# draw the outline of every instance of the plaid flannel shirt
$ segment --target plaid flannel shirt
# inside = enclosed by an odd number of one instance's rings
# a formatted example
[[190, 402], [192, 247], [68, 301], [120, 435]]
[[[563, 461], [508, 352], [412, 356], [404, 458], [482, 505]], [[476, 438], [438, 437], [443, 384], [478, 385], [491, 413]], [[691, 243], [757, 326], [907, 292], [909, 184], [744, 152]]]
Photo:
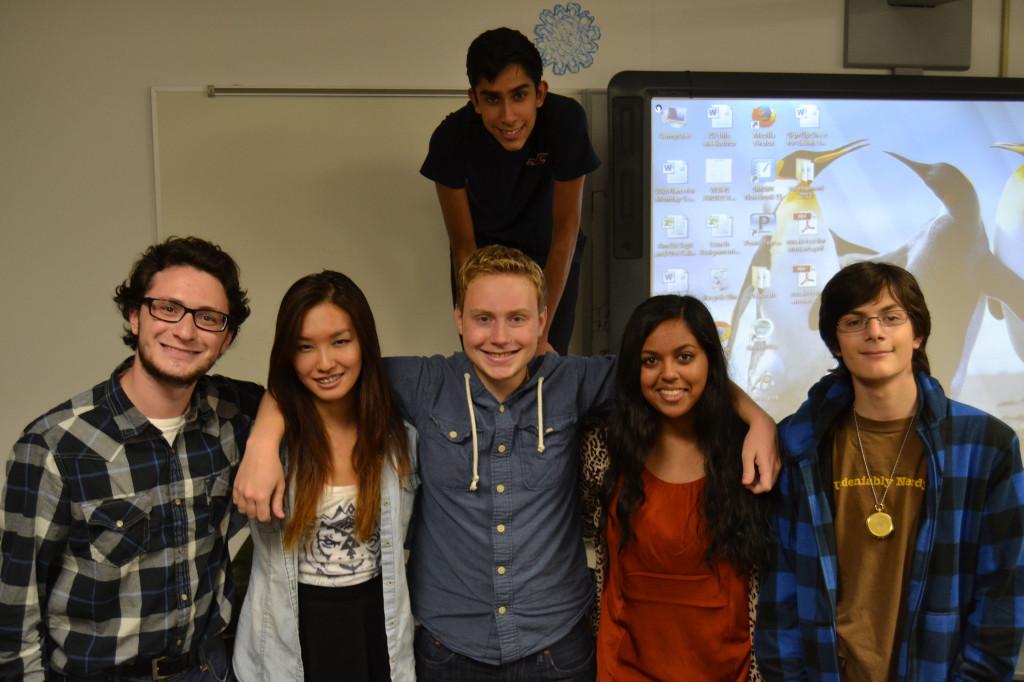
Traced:
[[199, 379], [182, 429], [171, 448], [159, 430], [132, 405], [117, 379], [131, 362], [131, 358], [116, 369], [110, 379], [56, 407], [27, 428], [14, 447], [9, 460], [2, 504], [2, 561], [0, 577], [0, 679], [43, 679], [46, 667], [74, 676], [96, 675], [133, 660], [182, 655], [223, 630], [231, 618], [234, 587], [229, 569], [227, 538], [241, 523], [232, 523], [231, 482], [263, 390], [258, 385], [209, 375]]
[[[1024, 482], [1018, 438], [1010, 427], [988, 414], [946, 398], [937, 381], [925, 374], [916, 376], [920, 400], [915, 426], [928, 458], [928, 481], [902, 617], [901, 640], [896, 642], [897, 680], [1011, 679], [1024, 632], [1024, 570], [1021, 559], [1024, 524]], [[833, 426], [854, 400], [850, 381], [828, 376], [811, 388], [807, 402], [778, 429], [786, 465], [777, 485], [776, 519], [779, 538], [774, 567], [762, 579], [755, 648], [765, 679], [840, 680], [836, 625], [837, 564], [829, 482]]]

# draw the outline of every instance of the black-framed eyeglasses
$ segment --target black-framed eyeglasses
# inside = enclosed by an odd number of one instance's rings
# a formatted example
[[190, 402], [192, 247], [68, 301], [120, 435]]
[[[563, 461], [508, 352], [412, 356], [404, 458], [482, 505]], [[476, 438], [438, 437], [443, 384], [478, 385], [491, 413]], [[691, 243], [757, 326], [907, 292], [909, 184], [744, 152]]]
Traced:
[[837, 324], [837, 331], [841, 333], [855, 333], [865, 330], [871, 320], [878, 320], [879, 324], [884, 327], [895, 327], [906, 323], [909, 318], [908, 313], [904, 310], [895, 308], [874, 316], [866, 316], [858, 314], [849, 314], [840, 318]]
[[229, 322], [229, 315], [218, 311], [209, 309], [193, 309], [172, 300], [146, 297], [141, 300], [147, 306], [151, 316], [162, 321], [174, 323], [181, 321], [186, 314], [191, 314], [194, 326], [199, 329], [211, 332], [222, 332], [227, 329]]

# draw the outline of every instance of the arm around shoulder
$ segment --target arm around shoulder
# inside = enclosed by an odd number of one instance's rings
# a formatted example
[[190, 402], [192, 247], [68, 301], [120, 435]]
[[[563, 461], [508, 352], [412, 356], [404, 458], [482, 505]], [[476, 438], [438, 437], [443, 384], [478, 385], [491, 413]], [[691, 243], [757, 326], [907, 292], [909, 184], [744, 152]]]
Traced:
[[764, 493], [770, 490], [779, 476], [781, 469], [781, 463], [778, 450], [776, 425], [773, 419], [739, 387], [732, 383], [733, 403], [738, 415], [749, 427], [742, 449], [743, 467], [742, 483], [754, 493]]
[[285, 426], [282, 414], [270, 392], [266, 391], [263, 396], [256, 419], [245, 447], [245, 453], [236, 476], [232, 499], [241, 512], [250, 518], [266, 522], [273, 516], [280, 519], [284, 518], [283, 500], [285, 488], [284, 472], [280, 460], [280, 444], [285, 432]]

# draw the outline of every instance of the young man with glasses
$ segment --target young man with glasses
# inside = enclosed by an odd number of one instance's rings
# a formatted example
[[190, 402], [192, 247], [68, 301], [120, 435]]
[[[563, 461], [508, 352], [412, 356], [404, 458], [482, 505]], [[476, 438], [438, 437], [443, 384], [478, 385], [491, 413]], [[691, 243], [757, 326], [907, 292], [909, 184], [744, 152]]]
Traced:
[[823, 287], [819, 320], [820, 335], [837, 360], [837, 367], [810, 390], [807, 402], [778, 428], [786, 466], [777, 486], [777, 553], [775, 566], [762, 577], [755, 650], [765, 679], [880, 680], [1011, 679], [1024, 632], [1024, 573], [1021, 556], [1024, 527], [1024, 482], [1018, 438], [1012, 429], [992, 416], [947, 398], [930, 372], [925, 347], [930, 331], [930, 315], [915, 278], [902, 268], [886, 263], [862, 262], [844, 268]]
[[116, 289], [115, 300], [126, 323], [124, 342], [135, 351], [106, 380], [49, 411], [24, 430], [7, 463], [2, 506], [2, 564], [0, 576], [0, 679], [139, 679], [224, 680], [230, 676], [230, 656], [219, 637], [232, 618], [233, 585], [227, 543], [232, 530], [231, 481], [263, 391], [258, 385], [206, 374], [231, 343], [250, 312], [234, 260], [214, 244], [195, 238], [173, 238], [149, 248], [135, 265], [128, 279]]

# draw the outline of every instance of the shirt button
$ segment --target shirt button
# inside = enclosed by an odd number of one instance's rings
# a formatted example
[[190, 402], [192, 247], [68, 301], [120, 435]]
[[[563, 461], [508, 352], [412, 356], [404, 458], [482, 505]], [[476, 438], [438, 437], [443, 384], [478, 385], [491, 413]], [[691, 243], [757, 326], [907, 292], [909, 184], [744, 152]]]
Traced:
[[505, 486], [502, 484], [498, 484], [496, 487], [496, 491], [499, 493], [503, 493], [505, 490]]
[[498, 608], [498, 612], [500, 615], [504, 615], [507, 611], [506, 606], [502, 606]]
[[120, 520], [120, 519], [116, 521], [115, 524], [117, 528], [123, 528], [124, 524], [123, 520]]
[[186, 594], [182, 594], [181, 593], [180, 598], [182, 602], [187, 602], [188, 600], [188, 595]]
[[384, 546], [389, 548], [391, 545], [390, 541], [384, 541]]
[[183, 501], [179, 498], [178, 498], [174, 500], [174, 504], [177, 506], [181, 506], [182, 502]]
[[504, 444], [500, 444], [497, 449], [499, 453], [503, 453], [506, 451], [506, 447]]
[[504, 533], [506, 529], [505, 525], [503, 524], [498, 524], [496, 527], [497, 532], [500, 533]]
[[179, 639], [175, 641], [176, 645], [176, 646], [181, 647], [183, 643], [184, 642], [180, 639]]
[[453, 430], [448, 433], [450, 439], [454, 439], [458, 437], [458, 432]]
[[498, 409], [499, 411], [499, 413], [504, 413], [506, 409], [504, 404], [500, 404]]
[[503, 566], [499, 566], [497, 569], [497, 573], [500, 575], [504, 575], [506, 572], [506, 568]]

